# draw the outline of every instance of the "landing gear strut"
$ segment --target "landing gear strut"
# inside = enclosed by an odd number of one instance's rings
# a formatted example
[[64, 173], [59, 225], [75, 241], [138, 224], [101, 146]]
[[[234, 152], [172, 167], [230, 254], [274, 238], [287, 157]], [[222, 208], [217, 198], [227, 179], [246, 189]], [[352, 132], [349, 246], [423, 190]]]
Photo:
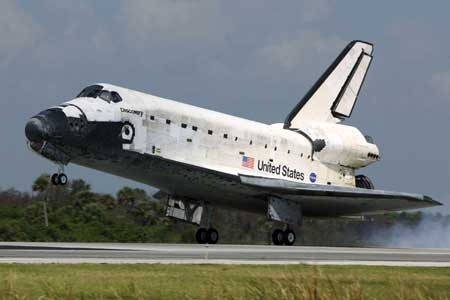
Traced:
[[60, 166], [58, 172], [59, 173], [54, 173], [51, 177], [51, 183], [56, 186], [59, 185], [65, 186], [68, 182], [68, 178], [66, 174], [64, 172], [64, 166]]
[[294, 231], [288, 227], [284, 231], [280, 229], [275, 229], [272, 234], [272, 241], [274, 245], [283, 245], [291, 246], [295, 243], [296, 237], [296, 235]]
[[210, 221], [212, 218], [213, 212], [213, 208], [203, 201], [191, 201], [184, 199], [176, 199], [169, 195], [168, 196], [166, 211], [166, 216], [173, 218], [192, 224], [199, 225], [204, 225], [198, 229], [195, 235], [196, 241], [200, 244], [216, 244], [219, 239], [219, 234], [217, 230], [212, 227]]

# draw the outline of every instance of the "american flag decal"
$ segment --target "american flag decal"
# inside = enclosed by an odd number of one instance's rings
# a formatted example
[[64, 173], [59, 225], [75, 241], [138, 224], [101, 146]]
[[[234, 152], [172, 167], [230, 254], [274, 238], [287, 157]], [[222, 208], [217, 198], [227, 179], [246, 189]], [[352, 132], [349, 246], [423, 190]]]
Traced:
[[243, 156], [242, 159], [242, 166], [244, 167], [253, 169], [254, 167], [254, 158], [246, 156]]

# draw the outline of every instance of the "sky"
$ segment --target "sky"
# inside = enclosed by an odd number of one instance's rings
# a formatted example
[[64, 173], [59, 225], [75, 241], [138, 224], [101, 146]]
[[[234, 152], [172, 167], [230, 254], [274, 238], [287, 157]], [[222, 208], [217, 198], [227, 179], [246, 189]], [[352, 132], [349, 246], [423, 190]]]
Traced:
[[[252, 0], [243, 1], [195, 0], [73, 1], [51, 0], [0, 0], [0, 85], [1, 89], [0, 132], [2, 137], [0, 149], [0, 189], [13, 187], [28, 192], [33, 179], [43, 172], [54, 173], [57, 166], [31, 153], [25, 146], [24, 126], [28, 118], [49, 107], [71, 99], [84, 87], [94, 82], [107, 82], [218, 111], [270, 124], [281, 122], [348, 42], [357, 38], [375, 43], [374, 59], [352, 116], [346, 123], [357, 127], [365, 134], [371, 135], [380, 149], [382, 157], [378, 163], [359, 171], [372, 179], [376, 188], [427, 194], [450, 206], [450, 192], [448, 186], [450, 171], [450, 142], [448, 137], [450, 104], [450, 39], [448, 34], [450, 1], [408, 1], [408, 5], [400, 1], [376, 1], [296, 0], [274, 1]], [[72, 178], [82, 178], [90, 182], [96, 191], [114, 193], [124, 185], [144, 187], [127, 180], [84, 168], [70, 165], [65, 172]]]

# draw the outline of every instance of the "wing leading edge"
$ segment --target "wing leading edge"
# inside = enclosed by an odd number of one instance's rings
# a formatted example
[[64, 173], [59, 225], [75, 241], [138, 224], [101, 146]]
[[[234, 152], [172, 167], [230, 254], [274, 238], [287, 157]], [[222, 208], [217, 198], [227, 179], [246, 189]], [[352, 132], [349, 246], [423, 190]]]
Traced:
[[240, 175], [241, 183], [259, 189], [261, 195], [275, 195], [285, 199], [301, 203], [304, 214], [312, 216], [340, 216], [377, 214], [386, 212], [422, 208], [443, 205], [439, 202], [434, 200], [430, 197], [417, 194], [394, 192], [379, 190], [370, 190], [358, 188], [341, 187], [328, 185], [312, 185], [271, 178]]

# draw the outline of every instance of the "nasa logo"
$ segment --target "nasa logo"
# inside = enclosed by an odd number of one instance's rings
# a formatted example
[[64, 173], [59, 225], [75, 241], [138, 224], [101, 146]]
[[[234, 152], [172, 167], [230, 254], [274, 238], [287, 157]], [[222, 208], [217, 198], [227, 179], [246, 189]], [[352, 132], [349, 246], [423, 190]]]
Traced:
[[309, 177], [310, 178], [310, 182], [315, 183], [317, 179], [317, 175], [313, 172], [312, 172]]

